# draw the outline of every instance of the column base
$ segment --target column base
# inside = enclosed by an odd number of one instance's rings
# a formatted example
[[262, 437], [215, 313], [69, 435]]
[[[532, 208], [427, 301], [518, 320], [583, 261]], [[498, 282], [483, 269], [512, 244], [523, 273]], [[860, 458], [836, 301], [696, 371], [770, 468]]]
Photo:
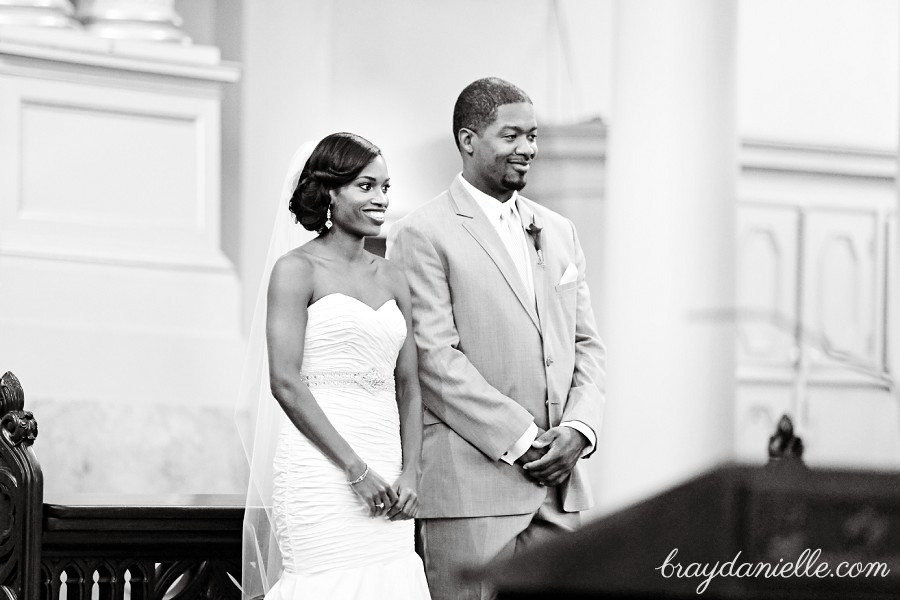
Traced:
[[79, 4], [78, 17], [85, 25], [86, 29], [93, 34], [108, 39], [173, 42], [188, 44], [192, 40], [180, 29], [182, 18], [175, 12], [172, 0], [83, 0]]
[[62, 28], [79, 28], [80, 24], [73, 18], [74, 10], [72, 4], [67, 0], [0, 0], [0, 26], [12, 26]]
[[145, 41], [175, 42], [185, 44], [191, 44], [191, 38], [171, 23], [161, 22], [156, 23], [143, 21], [117, 20], [107, 20], [87, 20], [85, 26], [87, 31], [102, 38], [111, 39]]

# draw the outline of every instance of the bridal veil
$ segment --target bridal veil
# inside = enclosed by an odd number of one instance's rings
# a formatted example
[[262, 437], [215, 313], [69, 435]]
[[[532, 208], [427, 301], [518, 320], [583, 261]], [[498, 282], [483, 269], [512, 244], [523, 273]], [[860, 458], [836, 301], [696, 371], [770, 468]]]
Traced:
[[265, 329], [266, 325], [267, 289], [272, 268], [279, 257], [310, 239], [312, 234], [296, 223], [288, 208], [290, 200], [304, 166], [317, 142], [307, 142], [300, 146], [292, 158], [281, 191], [276, 209], [273, 230], [252, 318], [244, 364], [241, 376], [235, 416], [240, 438], [250, 467], [250, 473], [243, 526], [242, 598], [246, 600], [262, 597], [278, 579], [282, 571], [281, 556], [274, 534], [272, 511], [273, 462], [278, 430], [288, 419], [270, 391]]

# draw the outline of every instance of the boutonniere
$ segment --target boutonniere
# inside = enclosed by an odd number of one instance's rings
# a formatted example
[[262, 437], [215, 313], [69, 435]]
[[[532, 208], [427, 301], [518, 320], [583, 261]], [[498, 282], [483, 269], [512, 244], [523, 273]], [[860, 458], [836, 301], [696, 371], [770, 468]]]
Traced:
[[541, 243], [541, 234], [542, 228], [536, 225], [533, 216], [532, 218], [532, 223], [527, 227], [526, 231], [532, 239], [538, 258], [538, 264], [543, 266], [544, 262]]

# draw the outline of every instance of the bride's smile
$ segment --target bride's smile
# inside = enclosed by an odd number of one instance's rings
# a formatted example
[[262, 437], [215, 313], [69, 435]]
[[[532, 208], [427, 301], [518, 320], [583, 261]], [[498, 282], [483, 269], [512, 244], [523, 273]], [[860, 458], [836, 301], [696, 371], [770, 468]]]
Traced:
[[390, 187], [390, 179], [385, 160], [379, 155], [374, 159], [348, 184], [332, 191], [332, 219], [337, 229], [360, 236], [377, 236], [384, 221], [389, 202], [387, 194]]

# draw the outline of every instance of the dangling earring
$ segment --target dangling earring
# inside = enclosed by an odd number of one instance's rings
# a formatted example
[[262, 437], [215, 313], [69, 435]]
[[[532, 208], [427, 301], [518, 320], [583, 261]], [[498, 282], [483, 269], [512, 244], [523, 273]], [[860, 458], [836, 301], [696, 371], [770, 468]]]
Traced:
[[326, 213], [326, 220], [324, 226], [326, 230], [332, 228], [333, 224], [331, 220], [331, 211], [329, 206]]

